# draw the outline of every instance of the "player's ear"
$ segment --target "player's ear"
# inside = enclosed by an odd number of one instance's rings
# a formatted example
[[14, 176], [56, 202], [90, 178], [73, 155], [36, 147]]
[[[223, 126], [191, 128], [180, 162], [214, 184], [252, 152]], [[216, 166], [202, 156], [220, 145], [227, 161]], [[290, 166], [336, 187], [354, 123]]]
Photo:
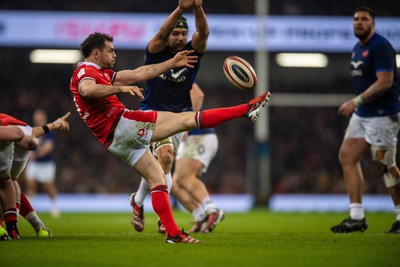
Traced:
[[100, 58], [100, 50], [97, 48], [95, 48], [92, 52], [93, 57], [97, 60]]

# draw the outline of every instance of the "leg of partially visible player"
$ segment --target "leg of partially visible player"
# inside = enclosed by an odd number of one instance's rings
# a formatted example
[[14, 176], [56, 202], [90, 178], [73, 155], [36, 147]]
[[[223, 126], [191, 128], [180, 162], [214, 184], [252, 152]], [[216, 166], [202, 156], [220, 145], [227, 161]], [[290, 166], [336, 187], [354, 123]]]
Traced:
[[18, 216], [16, 206], [16, 196], [15, 189], [13, 183], [11, 179], [7, 177], [0, 177], [0, 199], [4, 218], [8, 234], [12, 239], [19, 239], [19, 233], [17, 225]]
[[154, 211], [157, 213], [166, 230], [167, 234], [167, 242], [169, 237], [178, 237], [182, 240], [189, 238], [193, 242], [198, 242], [198, 241], [188, 236], [179, 229], [177, 225], [173, 216], [171, 205], [169, 201], [168, 189], [164, 178], [164, 174], [162, 168], [158, 162], [151, 153], [149, 149], [147, 149], [144, 155], [135, 163], [134, 168], [142, 177], [146, 177], [150, 187], [151, 198]]
[[52, 237], [52, 233], [51, 232], [45, 225], [41, 220], [33, 208], [31, 204], [26, 196], [22, 191], [21, 194], [21, 206], [20, 213], [31, 225], [34, 229], [38, 237]]
[[[201, 231], [207, 233], [212, 231], [215, 227], [224, 217], [223, 211], [218, 209], [209, 195], [206, 187], [200, 179], [199, 175], [204, 166], [200, 161], [190, 158], [177, 158], [173, 181], [173, 195], [181, 202], [183, 206], [195, 216], [195, 223], [190, 232], [197, 232]], [[201, 210], [204, 213], [200, 215]]]
[[400, 234], [400, 177], [400, 172], [396, 164], [396, 146], [381, 147], [372, 145], [371, 150], [372, 160], [377, 164], [378, 168], [381, 173], [386, 187], [391, 197], [394, 204], [394, 208], [396, 215], [396, 219], [388, 233], [393, 233]]

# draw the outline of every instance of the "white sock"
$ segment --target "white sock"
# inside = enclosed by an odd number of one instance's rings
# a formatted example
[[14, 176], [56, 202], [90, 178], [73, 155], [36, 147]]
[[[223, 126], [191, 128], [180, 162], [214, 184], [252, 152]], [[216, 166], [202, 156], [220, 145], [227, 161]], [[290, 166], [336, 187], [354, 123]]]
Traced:
[[[20, 208], [18, 208], [16, 209], [17, 215], [18, 218], [20, 214]], [[21, 201], [18, 201], [16, 202], [18, 207], [18, 203], [20, 207], [21, 205]]]
[[206, 198], [202, 201], [201, 206], [204, 210], [207, 215], [213, 212], [217, 211], [216, 205], [214, 203], [211, 199], [212, 198], [208, 197]]
[[199, 207], [195, 209], [192, 213], [193, 219], [194, 217], [195, 222], [200, 222], [204, 220], [206, 216], [205, 213], [205, 212], [201, 206], [199, 206]]
[[398, 221], [400, 221], [400, 205], [396, 205], [395, 207], [396, 219]]
[[365, 216], [364, 211], [362, 205], [363, 204], [357, 203], [351, 203], [349, 207], [350, 211], [350, 215], [351, 219], [360, 220], [364, 218]]
[[51, 208], [51, 213], [53, 217], [59, 217], [60, 215], [60, 211], [58, 207], [57, 199], [55, 197], [52, 201]]
[[142, 178], [140, 184], [140, 185], [135, 195], [134, 200], [136, 204], [140, 207], [142, 207], [145, 199], [149, 192], [149, 185], [146, 179]]
[[172, 176], [170, 171], [169, 173], [165, 174], [165, 177], [168, 189], [168, 194], [170, 194], [172, 185]]
[[25, 216], [25, 218], [31, 225], [35, 230], [36, 231], [38, 231], [40, 226], [42, 226], [44, 228], [45, 226], [38, 216], [35, 211], [33, 211], [29, 213]]

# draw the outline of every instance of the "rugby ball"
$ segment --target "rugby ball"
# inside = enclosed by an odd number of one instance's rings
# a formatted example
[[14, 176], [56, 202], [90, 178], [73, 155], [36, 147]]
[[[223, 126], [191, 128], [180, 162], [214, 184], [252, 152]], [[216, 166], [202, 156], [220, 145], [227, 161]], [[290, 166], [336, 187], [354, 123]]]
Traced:
[[225, 59], [223, 66], [224, 73], [228, 80], [230, 82], [239, 89], [247, 91], [252, 89], [256, 86], [257, 82], [257, 76], [253, 68], [247, 61], [240, 57], [236, 56], [230, 56]]

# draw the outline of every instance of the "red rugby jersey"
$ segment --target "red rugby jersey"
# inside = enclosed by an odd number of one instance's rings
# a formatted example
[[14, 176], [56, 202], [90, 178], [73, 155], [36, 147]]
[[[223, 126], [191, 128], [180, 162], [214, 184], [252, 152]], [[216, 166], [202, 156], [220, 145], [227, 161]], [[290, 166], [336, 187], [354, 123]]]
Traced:
[[18, 125], [23, 126], [27, 126], [28, 124], [13, 117], [4, 113], [0, 113], [0, 124], [1, 126]]
[[105, 98], [95, 99], [88, 99], [81, 96], [78, 91], [78, 86], [80, 82], [86, 79], [90, 79], [95, 80], [96, 84], [111, 85], [115, 78], [116, 72], [110, 69], [104, 69], [96, 64], [88, 62], [81, 62], [73, 74], [70, 84], [70, 89], [73, 95], [76, 108], [79, 114], [91, 131], [102, 144], [105, 144], [110, 133], [114, 132], [117, 122], [116, 120], [126, 108], [119, 100], [116, 95], [109, 96]]

